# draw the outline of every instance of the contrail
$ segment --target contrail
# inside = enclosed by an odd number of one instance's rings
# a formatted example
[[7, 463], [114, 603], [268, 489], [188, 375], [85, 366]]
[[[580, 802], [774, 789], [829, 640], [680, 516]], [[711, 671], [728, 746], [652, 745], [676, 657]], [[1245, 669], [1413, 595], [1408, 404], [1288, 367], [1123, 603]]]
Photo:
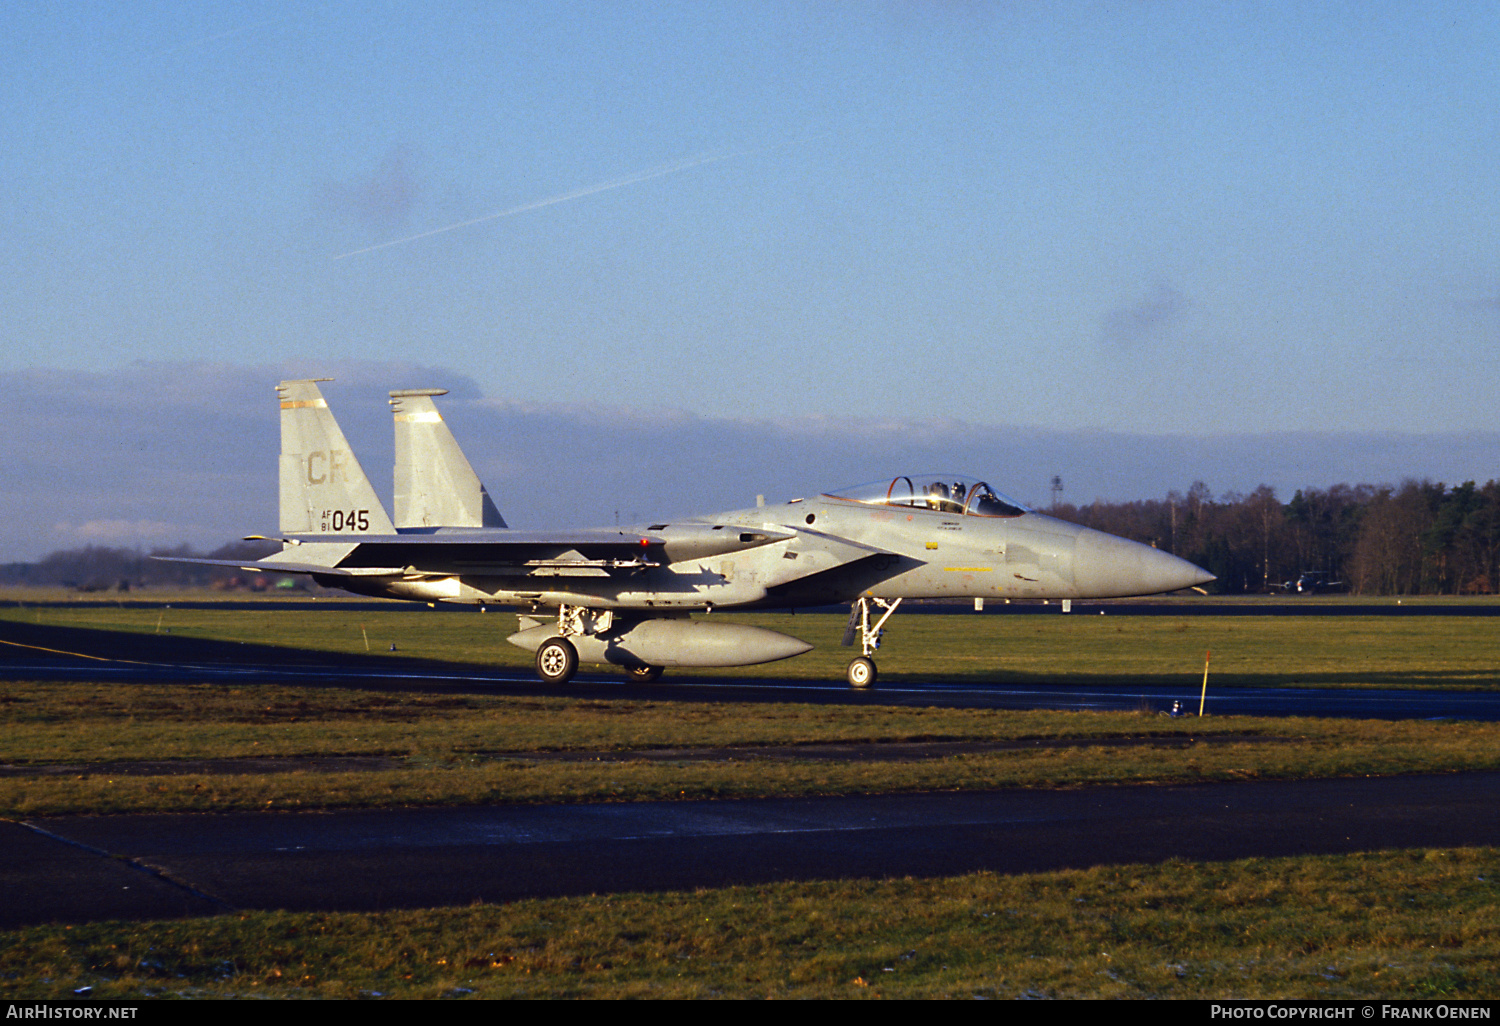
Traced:
[[148, 55], [149, 59], [156, 59], [209, 45], [221, 40], [258, 31], [265, 28], [294, 20], [294, 16], [283, 16], [255, 23], [238, 28], [220, 32], [201, 39], [154, 52]]
[[332, 259], [338, 260], [414, 241], [450, 231], [592, 195], [728, 159], [737, 154], [721, 152], [686, 158], [604, 183], [582, 188], [560, 195], [531, 202], [491, 214], [341, 254]]

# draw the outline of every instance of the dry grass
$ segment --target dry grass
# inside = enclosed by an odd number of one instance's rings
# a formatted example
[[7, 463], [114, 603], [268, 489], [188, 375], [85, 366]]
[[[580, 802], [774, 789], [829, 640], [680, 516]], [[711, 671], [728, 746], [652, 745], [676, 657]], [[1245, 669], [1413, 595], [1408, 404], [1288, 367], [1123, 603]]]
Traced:
[[[21, 683], [0, 685], [0, 763], [41, 767], [102, 763], [323, 756], [387, 756], [393, 767], [356, 772], [199, 772], [141, 775], [103, 768], [0, 778], [0, 815], [19, 816], [117, 812], [371, 807], [401, 805], [785, 796], [1092, 784], [1315, 777], [1500, 768], [1500, 724], [1232, 718], [1174, 719], [1152, 714], [781, 704], [689, 703], [437, 695], [321, 688]], [[1122, 747], [1087, 745], [960, 755], [909, 762], [755, 759], [754, 749], [833, 741], [1108, 739], [1125, 737], [1172, 742]], [[744, 745], [734, 758], [576, 762], [525, 760], [524, 753], [564, 750], [700, 749]], [[1182, 740], [1217, 735], [1264, 737], [1254, 742], [1201, 741], [1182, 749]]]
[[1500, 989], [1500, 855], [1488, 848], [1198, 864], [1134, 865], [1009, 877], [984, 873], [944, 879], [784, 884], [656, 895], [627, 894], [370, 915], [259, 913], [153, 923], [39, 927], [0, 933], [0, 994], [9, 999], [65, 997], [87, 985], [95, 998], [196, 997], [713, 997], [1396, 998], [1493, 999]]

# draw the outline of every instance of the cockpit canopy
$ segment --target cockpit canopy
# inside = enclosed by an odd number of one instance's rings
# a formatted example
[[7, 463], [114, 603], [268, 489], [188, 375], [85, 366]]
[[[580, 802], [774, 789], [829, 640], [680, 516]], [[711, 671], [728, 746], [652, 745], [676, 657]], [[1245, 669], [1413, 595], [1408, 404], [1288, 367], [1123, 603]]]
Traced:
[[1029, 507], [993, 490], [987, 483], [969, 476], [950, 474], [918, 474], [887, 479], [837, 490], [828, 494], [833, 498], [875, 505], [884, 505], [933, 510], [951, 514], [996, 517], [1017, 517], [1029, 512]]

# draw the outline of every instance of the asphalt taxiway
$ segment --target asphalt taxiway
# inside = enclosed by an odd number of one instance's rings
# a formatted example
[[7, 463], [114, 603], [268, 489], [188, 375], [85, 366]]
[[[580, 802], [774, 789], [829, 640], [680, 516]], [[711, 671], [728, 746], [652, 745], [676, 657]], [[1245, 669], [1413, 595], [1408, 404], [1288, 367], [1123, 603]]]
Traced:
[[[342, 661], [294, 667], [275, 663], [203, 664], [145, 667], [118, 666], [78, 667], [39, 662], [15, 662], [4, 667], [3, 676], [16, 680], [78, 680], [127, 683], [170, 683], [283, 684], [439, 693], [625, 699], [650, 701], [843, 704], [929, 707], [1167, 712], [1177, 705], [1186, 716], [1198, 712], [1200, 692], [1197, 686], [1080, 684], [1064, 680], [1040, 685], [930, 681], [886, 683], [859, 692], [840, 682], [690, 677], [669, 674], [649, 685], [629, 683], [611, 674], [581, 673], [564, 688], [540, 684], [530, 672], [500, 673], [449, 668], [400, 669], [354, 666]], [[1384, 689], [1210, 687], [1204, 707], [1208, 715], [1295, 716], [1394, 720], [1407, 719], [1500, 721], [1500, 692]]]
[[[674, 669], [652, 684], [630, 683], [616, 673], [583, 672], [562, 688], [540, 682], [528, 667], [509, 670], [402, 659], [382, 654], [331, 656], [327, 653], [200, 639], [0, 621], [0, 679], [108, 681], [123, 684], [165, 683], [288, 684], [445, 693], [630, 699], [659, 701], [905, 705], [972, 708], [1169, 711], [1176, 704], [1187, 713], [1198, 711], [1201, 683], [1188, 674], [1180, 685], [1121, 684], [1062, 677], [1037, 684], [951, 680], [883, 682], [868, 691], [853, 690], [840, 680], [786, 680], [772, 676], [708, 677]], [[1301, 716], [1387, 719], [1459, 719], [1500, 721], [1500, 691], [1455, 691], [1424, 688], [1401, 689], [1217, 686], [1210, 684], [1205, 712], [1218, 715]]]
[[1500, 772], [1278, 782], [727, 801], [407, 809], [342, 812], [56, 817], [29, 824], [0, 822], [0, 928], [36, 923], [173, 917], [252, 909], [369, 911], [626, 891], [660, 891], [796, 880], [946, 875], [983, 870], [1017, 873], [1118, 863], [1338, 853], [1392, 848], [1500, 845]]

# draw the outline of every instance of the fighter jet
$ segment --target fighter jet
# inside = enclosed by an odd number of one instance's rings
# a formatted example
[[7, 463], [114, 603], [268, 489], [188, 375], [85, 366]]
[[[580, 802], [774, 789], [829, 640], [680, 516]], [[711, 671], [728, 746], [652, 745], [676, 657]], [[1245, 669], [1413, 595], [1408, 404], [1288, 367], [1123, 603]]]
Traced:
[[391, 391], [396, 438], [395, 521], [387, 515], [317, 387], [319, 379], [281, 381], [280, 551], [255, 562], [192, 560], [256, 571], [309, 575], [317, 583], [359, 594], [409, 600], [517, 608], [520, 628], [506, 640], [535, 654], [536, 672], [543, 681], [563, 685], [583, 663], [619, 666], [632, 681], [655, 681], [666, 667], [740, 666], [769, 662], [805, 653], [813, 646], [777, 631], [689, 615], [725, 609], [780, 609], [848, 603], [852, 609], [842, 644], [861, 649], [846, 667], [848, 684], [863, 689], [877, 682], [876, 652], [890, 616], [911, 599], [1074, 599], [1137, 596], [1177, 591], [1215, 580], [1198, 566], [1160, 550], [1038, 513], [970, 475], [903, 474], [784, 503], [629, 527], [544, 532], [509, 529], [432, 401], [443, 389]]
[[1303, 571], [1297, 579], [1272, 585], [1273, 588], [1278, 588], [1287, 592], [1302, 595], [1313, 595], [1330, 592], [1347, 590], [1344, 582], [1334, 579], [1332, 574], [1326, 571]]

